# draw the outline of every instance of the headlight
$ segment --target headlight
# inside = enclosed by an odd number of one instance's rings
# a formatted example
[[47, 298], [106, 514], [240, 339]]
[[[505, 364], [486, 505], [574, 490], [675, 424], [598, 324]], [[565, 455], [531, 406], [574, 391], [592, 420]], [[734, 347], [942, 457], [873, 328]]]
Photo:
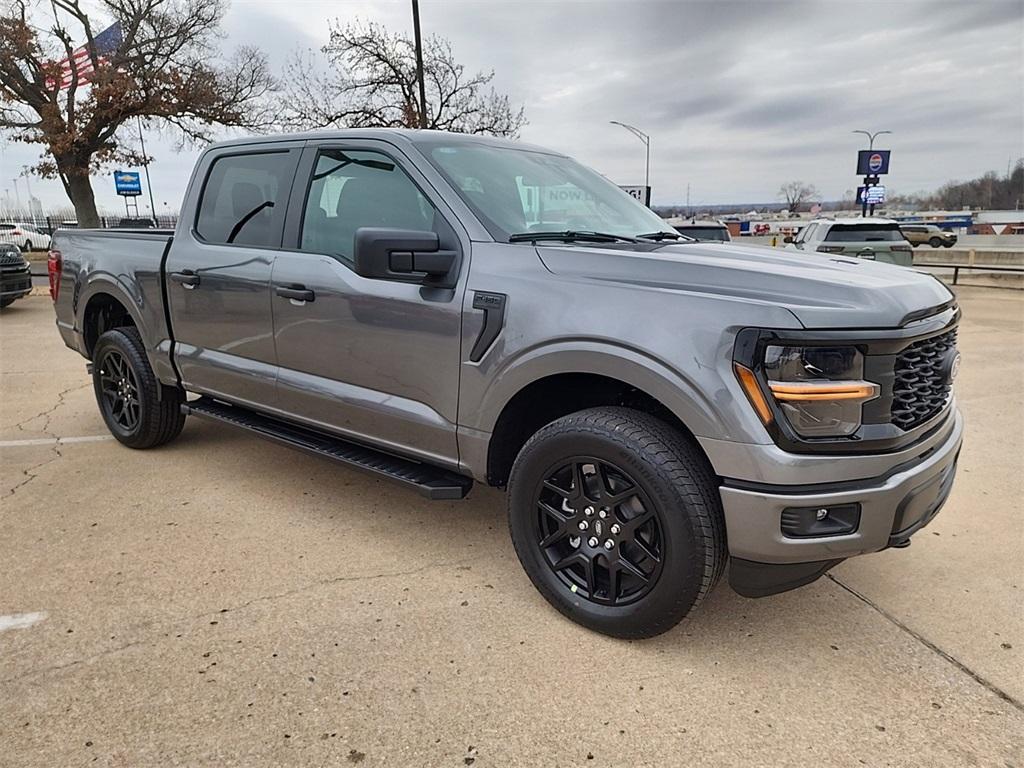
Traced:
[[[864, 357], [855, 347], [786, 346], [772, 345], [765, 348], [764, 369], [769, 393], [795, 432], [804, 438], [850, 436], [862, 425], [862, 404], [879, 396], [880, 385], [863, 380]], [[752, 393], [751, 388], [759, 385], [750, 370], [737, 365], [737, 376], [765, 424], [771, 422], [771, 411], [762, 392]]]

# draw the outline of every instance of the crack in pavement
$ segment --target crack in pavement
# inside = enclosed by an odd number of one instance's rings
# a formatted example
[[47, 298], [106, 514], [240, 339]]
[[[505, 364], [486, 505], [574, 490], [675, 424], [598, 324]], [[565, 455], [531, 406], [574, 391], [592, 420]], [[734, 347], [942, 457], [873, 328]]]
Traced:
[[[482, 559], [482, 557], [466, 560], [434, 563], [403, 571], [396, 571], [350, 576], [342, 576], [319, 580], [306, 585], [274, 594], [258, 596], [232, 607], [171, 619], [168, 623], [161, 622], [161, 626], [173, 626], [180, 623], [187, 623], [227, 613], [236, 613], [256, 604], [293, 596], [337, 583], [367, 581], [415, 575], [432, 569], [464, 566]], [[113, 655], [137, 646], [149, 644], [158, 641], [150, 636], [130, 641], [116, 647], [107, 649], [60, 664], [30, 670], [22, 674], [0, 680], [0, 684], [7, 684], [38, 676], [60, 671]]]
[[827, 578], [859, 600], [933, 652], [964, 673], [1002, 700], [1011, 705], [1019, 711], [1024, 713], [1024, 703], [986, 679], [959, 660], [911, 628], [899, 619], [874, 602], [866, 596], [842, 582], [831, 573], [825, 573]]
[[70, 387], [58, 393], [56, 404], [14, 425], [19, 431], [24, 432], [27, 424], [37, 419], [44, 418], [43, 424], [39, 431], [43, 434], [52, 437], [57, 441], [51, 448], [53, 455], [46, 460], [22, 470], [24, 479], [8, 488], [0, 500], [12, 497], [22, 488], [34, 480], [38, 475], [38, 470], [62, 457], [60, 450], [59, 436], [50, 431], [50, 423], [56, 410], [65, 404], [65, 398], [68, 394], [92, 385], [92, 381]]
[[43, 428], [39, 430], [45, 434], [50, 434], [48, 431], [50, 421], [54, 412], [60, 407], [65, 404], [64, 398], [70, 393], [92, 385], [91, 381], [70, 387], [62, 391], [57, 394], [57, 402], [51, 407], [12, 425], [1, 425], [0, 429], [16, 428], [20, 431], [25, 431], [25, 425], [37, 419], [45, 417]]

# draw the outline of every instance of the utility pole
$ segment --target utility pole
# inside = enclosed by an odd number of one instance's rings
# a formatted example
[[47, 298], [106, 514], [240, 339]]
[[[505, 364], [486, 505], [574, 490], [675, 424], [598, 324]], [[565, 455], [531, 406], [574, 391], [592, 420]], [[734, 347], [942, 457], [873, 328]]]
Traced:
[[156, 212], [151, 185], [149, 172], [148, 168], [149, 164], [145, 149], [142, 126], [141, 116], [137, 117], [141, 151], [143, 156], [143, 164], [146, 176], [147, 185], [151, 208], [151, 215], [154, 225], [157, 225], [156, 216]]
[[421, 37], [420, 22], [418, 0], [412, 0], [412, 6], [414, 26], [414, 30], [419, 98], [419, 124], [420, 128], [424, 129], [428, 128], [426, 100]]
[[646, 150], [645, 173], [645, 188], [646, 204], [650, 206], [650, 180], [649, 176], [650, 164], [650, 136], [642, 131], [630, 125], [618, 121], [612, 120], [610, 124], [618, 125], [626, 129], [632, 133], [644, 143]]

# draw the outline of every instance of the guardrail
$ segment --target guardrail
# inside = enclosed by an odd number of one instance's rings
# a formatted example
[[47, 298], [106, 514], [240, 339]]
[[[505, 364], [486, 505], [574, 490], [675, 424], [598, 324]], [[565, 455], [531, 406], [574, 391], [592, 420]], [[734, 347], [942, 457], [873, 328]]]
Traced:
[[930, 262], [913, 265], [917, 268], [931, 268], [954, 269], [952, 285], [957, 285], [959, 272], [961, 269], [968, 270], [974, 270], [990, 272], [1003, 272], [1016, 273], [1024, 275], [1024, 266], [991, 265], [979, 264], [966, 264], [938, 262]]

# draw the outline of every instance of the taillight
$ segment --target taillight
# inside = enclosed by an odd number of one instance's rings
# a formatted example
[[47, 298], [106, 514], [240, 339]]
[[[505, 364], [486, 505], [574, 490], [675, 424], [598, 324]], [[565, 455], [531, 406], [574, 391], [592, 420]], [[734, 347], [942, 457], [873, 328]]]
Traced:
[[50, 250], [48, 253], [47, 265], [49, 284], [49, 291], [52, 299], [55, 303], [58, 297], [60, 286], [60, 280], [62, 269], [62, 253], [58, 250]]
[[842, 253], [844, 249], [844, 246], [819, 245], [816, 250], [823, 253]]

